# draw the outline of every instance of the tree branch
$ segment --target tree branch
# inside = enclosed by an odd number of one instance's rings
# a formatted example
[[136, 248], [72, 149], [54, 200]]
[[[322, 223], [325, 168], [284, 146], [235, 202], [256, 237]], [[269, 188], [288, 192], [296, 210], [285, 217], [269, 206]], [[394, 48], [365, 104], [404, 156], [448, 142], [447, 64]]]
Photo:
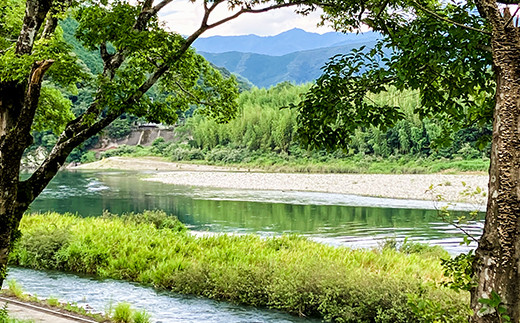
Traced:
[[153, 13], [155, 14], [168, 4], [172, 2], [174, 0], [164, 0], [160, 2], [160, 3], [153, 7]]
[[27, 55], [31, 53], [37, 34], [51, 7], [52, 0], [27, 0], [25, 14], [21, 30], [17, 41], [15, 53], [19, 55]]
[[25, 91], [23, 108], [21, 109], [19, 117], [17, 119], [15, 128], [20, 136], [29, 136], [33, 118], [38, 106], [41, 90], [41, 85], [45, 73], [51, 66], [54, 62], [54, 60], [45, 60], [43, 61], [38, 61], [34, 63], [28, 79], [28, 83]]
[[306, 4], [302, 2], [295, 2], [293, 3], [286, 3], [278, 4], [271, 6], [259, 9], [255, 9], [244, 7], [240, 9], [237, 13], [214, 23], [208, 25], [208, 29], [210, 29], [218, 26], [236, 18], [245, 13], [258, 13], [267, 12], [276, 9], [292, 6]]
[[121, 115], [120, 113], [107, 114], [108, 115], [87, 128], [77, 133], [75, 136], [69, 137], [65, 131], [61, 134], [55, 146], [45, 160], [31, 176], [29, 179], [19, 182], [17, 198], [16, 209], [22, 212], [27, 209], [30, 204], [44, 189], [56, 174], [65, 162], [71, 151], [86, 140], [100, 131], [107, 126]]
[[215, 105], [209, 102], [201, 101], [192, 93], [184, 88], [180, 82], [176, 81], [175, 80], [175, 84], [179, 87], [179, 89], [187, 95], [191, 97], [191, 98], [195, 100], [193, 101], [201, 105], [213, 106], [214, 107]]
[[[153, 0], [146, 0], [143, 5], [139, 14], [133, 26], [134, 30], [139, 31], [144, 31], [148, 23], [153, 16], [166, 5], [174, 0], [164, 0], [152, 8]], [[116, 53], [109, 56], [104, 56], [108, 59], [104, 60], [104, 75], [112, 79], [115, 75], [115, 71], [121, 66], [124, 61], [126, 57], [125, 49], [122, 49]], [[105, 49], [101, 48], [99, 49], [104, 51], [108, 54], [106, 51], [106, 44], [103, 44]]]
[[506, 23], [503, 28], [504, 28], [504, 29], [508, 27], [508, 26], [512, 21], [519, 11], [520, 9], [520, 2], [517, 6], [517, 8], [513, 15], [511, 15], [511, 16]]
[[[66, 128], [61, 134], [51, 152], [37, 170], [26, 181], [20, 181], [17, 204], [19, 209], [25, 208], [39, 195], [65, 162], [71, 151], [87, 139], [96, 134], [122, 115], [123, 111], [118, 110], [114, 110], [110, 112], [104, 117], [93, 124], [89, 125], [88, 120], [91, 116], [88, 115], [99, 110], [99, 99], [97, 99], [82, 115], [67, 124]], [[166, 73], [169, 67], [163, 64], [130, 96], [121, 105], [127, 107], [136, 103], [158, 80], [162, 76]]]
[[466, 29], [482, 33], [487, 35], [491, 35], [491, 33], [487, 31], [469, 26], [456, 22], [445, 17], [443, 17], [436, 13], [424, 7], [416, 1], [412, 1], [419, 9], [436, 18], [440, 20], [457, 26]]
[[46, 39], [50, 39], [54, 33], [56, 28], [58, 24], [58, 18], [53, 15], [55, 14], [50, 13], [49, 14], [45, 23], [41, 38]]

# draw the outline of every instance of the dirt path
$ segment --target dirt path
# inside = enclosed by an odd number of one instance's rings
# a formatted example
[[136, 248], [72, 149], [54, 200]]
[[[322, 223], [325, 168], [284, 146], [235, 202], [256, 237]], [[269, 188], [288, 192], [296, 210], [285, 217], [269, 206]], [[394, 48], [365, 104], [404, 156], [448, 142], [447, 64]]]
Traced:
[[96, 321], [71, 314], [39, 306], [29, 303], [22, 302], [4, 297], [0, 297], [0, 301], [2, 305], [8, 303], [7, 309], [10, 317], [23, 320], [29, 320], [35, 323], [97, 323]]

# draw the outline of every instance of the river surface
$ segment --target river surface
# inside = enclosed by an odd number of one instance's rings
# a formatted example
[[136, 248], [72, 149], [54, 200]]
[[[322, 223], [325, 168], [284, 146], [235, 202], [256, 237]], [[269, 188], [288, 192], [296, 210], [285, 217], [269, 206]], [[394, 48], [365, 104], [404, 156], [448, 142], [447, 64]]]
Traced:
[[[303, 192], [293, 192], [216, 189], [181, 186], [139, 180], [151, 174], [144, 172], [84, 172], [60, 172], [30, 208], [33, 213], [50, 211], [76, 213], [82, 216], [99, 216], [105, 209], [111, 213], [138, 212], [149, 209], [160, 209], [175, 215], [192, 230], [196, 232], [277, 235], [288, 233], [300, 234], [321, 242], [338, 246], [363, 247], [375, 247], [387, 238], [395, 238], [398, 242], [407, 239], [442, 246], [452, 254], [462, 253], [475, 246], [460, 246], [463, 235], [458, 229], [443, 222], [438, 216], [437, 205], [431, 202], [373, 198], [339, 194]], [[311, 322], [278, 312], [235, 305], [198, 298], [157, 291], [131, 283], [111, 280], [102, 280], [57, 272], [37, 271], [19, 268], [10, 268], [8, 279], [16, 279], [28, 292], [43, 297], [51, 296], [92, 306], [97, 311], [104, 311], [111, 302], [127, 301], [150, 312], [155, 322]], [[483, 224], [481, 219], [464, 225], [464, 229], [476, 236], [480, 236]], [[454, 214], [463, 215], [461, 210]]]
[[[386, 238], [406, 239], [440, 245], [453, 254], [467, 251], [468, 247], [460, 245], [463, 235], [459, 230], [443, 222], [440, 218], [434, 202], [365, 197], [326, 193], [218, 189], [182, 186], [139, 180], [151, 174], [144, 172], [61, 172], [31, 206], [31, 212], [57, 211], [77, 213], [82, 216], [99, 216], [105, 210], [117, 214], [155, 209], [159, 209], [175, 215], [192, 230], [199, 232], [257, 233], [263, 235], [277, 235], [285, 233], [301, 234], [321, 242], [352, 247], [374, 247]], [[482, 222], [477, 221], [464, 225], [464, 229], [477, 236], [481, 234]], [[453, 213], [463, 215], [460, 210]]]
[[252, 322], [307, 323], [320, 322], [315, 320], [301, 318], [277, 311], [238, 305], [196, 297], [155, 290], [149, 287], [144, 287], [137, 284], [109, 279], [101, 280], [85, 276], [81, 276], [54, 271], [38, 271], [22, 268], [9, 268], [8, 279], [13, 279], [20, 283], [24, 290], [43, 299], [51, 297], [57, 298], [63, 302], [71, 302], [95, 312], [104, 313], [119, 302], [128, 302], [135, 308], [146, 311], [151, 314], [153, 322], [176, 323], [198, 322], [211, 323], [248, 323]]

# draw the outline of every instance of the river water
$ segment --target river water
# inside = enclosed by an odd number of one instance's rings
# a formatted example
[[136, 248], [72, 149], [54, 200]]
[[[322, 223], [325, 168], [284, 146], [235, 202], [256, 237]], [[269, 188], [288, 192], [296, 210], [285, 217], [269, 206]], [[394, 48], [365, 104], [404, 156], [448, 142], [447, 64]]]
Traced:
[[[151, 174], [144, 172], [104, 172], [60, 172], [30, 208], [32, 212], [56, 211], [77, 213], [82, 216], [98, 216], [105, 210], [113, 213], [138, 212], [149, 209], [160, 209], [175, 215], [192, 230], [199, 232], [257, 233], [263, 235], [279, 235], [285, 233], [294, 233], [304, 235], [314, 240], [338, 246], [363, 247], [375, 247], [387, 238], [394, 238], [399, 241], [406, 239], [442, 246], [453, 254], [467, 251], [469, 247], [460, 245], [463, 235], [459, 230], [441, 221], [436, 210], [438, 206], [431, 202], [372, 198], [327, 193], [230, 190], [179, 186], [139, 180]], [[161, 292], [126, 282], [107, 280], [101, 281], [93, 278], [55, 272], [43, 272], [11, 267], [8, 278], [14, 278], [29, 292], [44, 297], [52, 296], [82, 304], [87, 303], [98, 311], [103, 311], [111, 301], [128, 301], [152, 313], [154, 321], [161, 322], [298, 322], [304, 320], [281, 313]], [[482, 219], [464, 225], [465, 230], [477, 236], [481, 234]]]

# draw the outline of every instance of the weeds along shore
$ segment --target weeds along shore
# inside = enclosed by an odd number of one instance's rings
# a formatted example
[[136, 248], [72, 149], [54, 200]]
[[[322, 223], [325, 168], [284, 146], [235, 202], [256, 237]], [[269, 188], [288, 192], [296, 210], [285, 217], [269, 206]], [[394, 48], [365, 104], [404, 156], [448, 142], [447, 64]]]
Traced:
[[439, 258], [448, 256], [442, 249], [420, 246], [407, 248], [408, 254], [387, 248], [380, 250], [369, 250], [327, 246], [298, 236], [287, 236], [263, 238], [256, 235], [221, 235], [195, 237], [174, 217], [159, 211], [147, 211], [140, 214], [114, 215], [108, 214], [95, 218], [82, 218], [74, 215], [53, 213], [25, 215], [20, 226], [22, 234], [11, 253], [10, 264], [36, 269], [52, 269], [96, 275], [102, 277], [133, 281], [176, 292], [196, 295], [243, 304], [278, 309], [297, 315], [322, 318], [329, 321], [344, 322], [430, 322], [438, 319], [444, 322], [465, 322], [468, 314], [469, 295], [464, 292], [456, 292], [440, 285], [445, 280]]

